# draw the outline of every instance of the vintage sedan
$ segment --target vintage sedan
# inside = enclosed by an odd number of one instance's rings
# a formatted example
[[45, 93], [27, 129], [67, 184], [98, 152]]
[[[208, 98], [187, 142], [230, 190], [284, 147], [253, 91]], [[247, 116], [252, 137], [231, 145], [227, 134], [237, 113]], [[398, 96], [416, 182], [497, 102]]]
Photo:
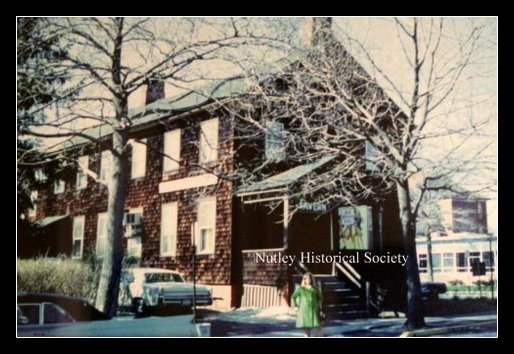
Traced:
[[123, 271], [120, 294], [127, 293], [130, 295], [125, 297], [130, 299], [135, 311], [141, 313], [154, 310], [163, 307], [173, 307], [179, 309], [188, 309], [192, 308], [194, 295], [196, 293], [195, 302], [196, 306], [205, 306], [212, 305], [213, 301], [212, 292], [210, 288], [204, 285], [200, 285], [186, 282], [181, 274], [175, 271], [165, 269], [153, 268], [130, 268]]

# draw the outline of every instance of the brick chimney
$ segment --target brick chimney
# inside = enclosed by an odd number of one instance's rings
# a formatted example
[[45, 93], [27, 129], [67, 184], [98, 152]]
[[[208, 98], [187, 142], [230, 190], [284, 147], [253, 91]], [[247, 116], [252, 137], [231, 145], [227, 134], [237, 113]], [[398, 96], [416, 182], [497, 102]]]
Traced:
[[311, 43], [312, 47], [316, 47], [321, 45], [325, 45], [329, 42], [334, 39], [332, 29], [332, 17], [314, 17], [312, 23], [312, 30]]
[[165, 82], [161, 80], [155, 79], [149, 79], [147, 85], [146, 97], [145, 104], [147, 105], [152, 103], [160, 99], [165, 98]]

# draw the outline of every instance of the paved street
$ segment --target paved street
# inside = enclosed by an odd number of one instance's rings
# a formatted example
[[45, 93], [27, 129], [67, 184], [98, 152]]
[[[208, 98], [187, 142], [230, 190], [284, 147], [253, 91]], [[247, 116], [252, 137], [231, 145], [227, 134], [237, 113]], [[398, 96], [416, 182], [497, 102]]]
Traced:
[[[303, 337], [303, 330], [295, 328], [295, 313], [290, 309], [269, 309], [265, 310], [249, 309], [240, 309], [229, 312], [199, 312], [200, 321], [211, 322], [211, 336], [218, 336], [223, 337], [227, 336], [260, 337]], [[328, 337], [396, 337], [401, 335], [405, 330], [403, 326], [405, 318], [368, 318], [366, 319], [327, 320], [323, 328], [323, 336]], [[496, 320], [496, 313], [482, 313], [470, 315], [442, 317], [426, 317], [427, 328], [446, 327], [477, 324], [487, 321]], [[462, 332], [455, 332], [446, 334], [432, 335], [436, 337], [456, 337], [460, 336], [473, 337], [495, 337], [497, 332], [495, 325], [484, 328], [474, 329]]]

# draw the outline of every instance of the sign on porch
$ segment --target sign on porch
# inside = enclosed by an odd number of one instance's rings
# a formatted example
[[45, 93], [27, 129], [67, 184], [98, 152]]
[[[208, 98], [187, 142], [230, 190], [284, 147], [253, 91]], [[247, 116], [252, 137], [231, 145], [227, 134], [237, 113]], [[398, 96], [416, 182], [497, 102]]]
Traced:
[[339, 208], [339, 245], [340, 249], [370, 249], [371, 245], [372, 229], [372, 220], [371, 207], [365, 206], [357, 206], [355, 207], [343, 207]]

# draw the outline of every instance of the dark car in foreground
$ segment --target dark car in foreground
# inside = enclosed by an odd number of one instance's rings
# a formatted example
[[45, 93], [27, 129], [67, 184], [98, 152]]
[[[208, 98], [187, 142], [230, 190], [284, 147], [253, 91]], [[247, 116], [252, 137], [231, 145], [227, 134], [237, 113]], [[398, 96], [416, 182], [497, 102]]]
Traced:
[[152, 317], [141, 319], [135, 319], [131, 317], [119, 317], [111, 319], [105, 314], [99, 311], [85, 300], [77, 298], [55, 294], [20, 293], [17, 298], [17, 335], [21, 337], [46, 336], [69, 337], [168, 337], [172, 336], [189, 337], [199, 336], [204, 333], [200, 328], [192, 323], [192, 315], [161, 317]]
[[439, 295], [447, 292], [447, 287], [445, 283], [439, 282], [422, 282], [421, 285], [421, 292], [422, 298], [431, 299], [437, 299]]

